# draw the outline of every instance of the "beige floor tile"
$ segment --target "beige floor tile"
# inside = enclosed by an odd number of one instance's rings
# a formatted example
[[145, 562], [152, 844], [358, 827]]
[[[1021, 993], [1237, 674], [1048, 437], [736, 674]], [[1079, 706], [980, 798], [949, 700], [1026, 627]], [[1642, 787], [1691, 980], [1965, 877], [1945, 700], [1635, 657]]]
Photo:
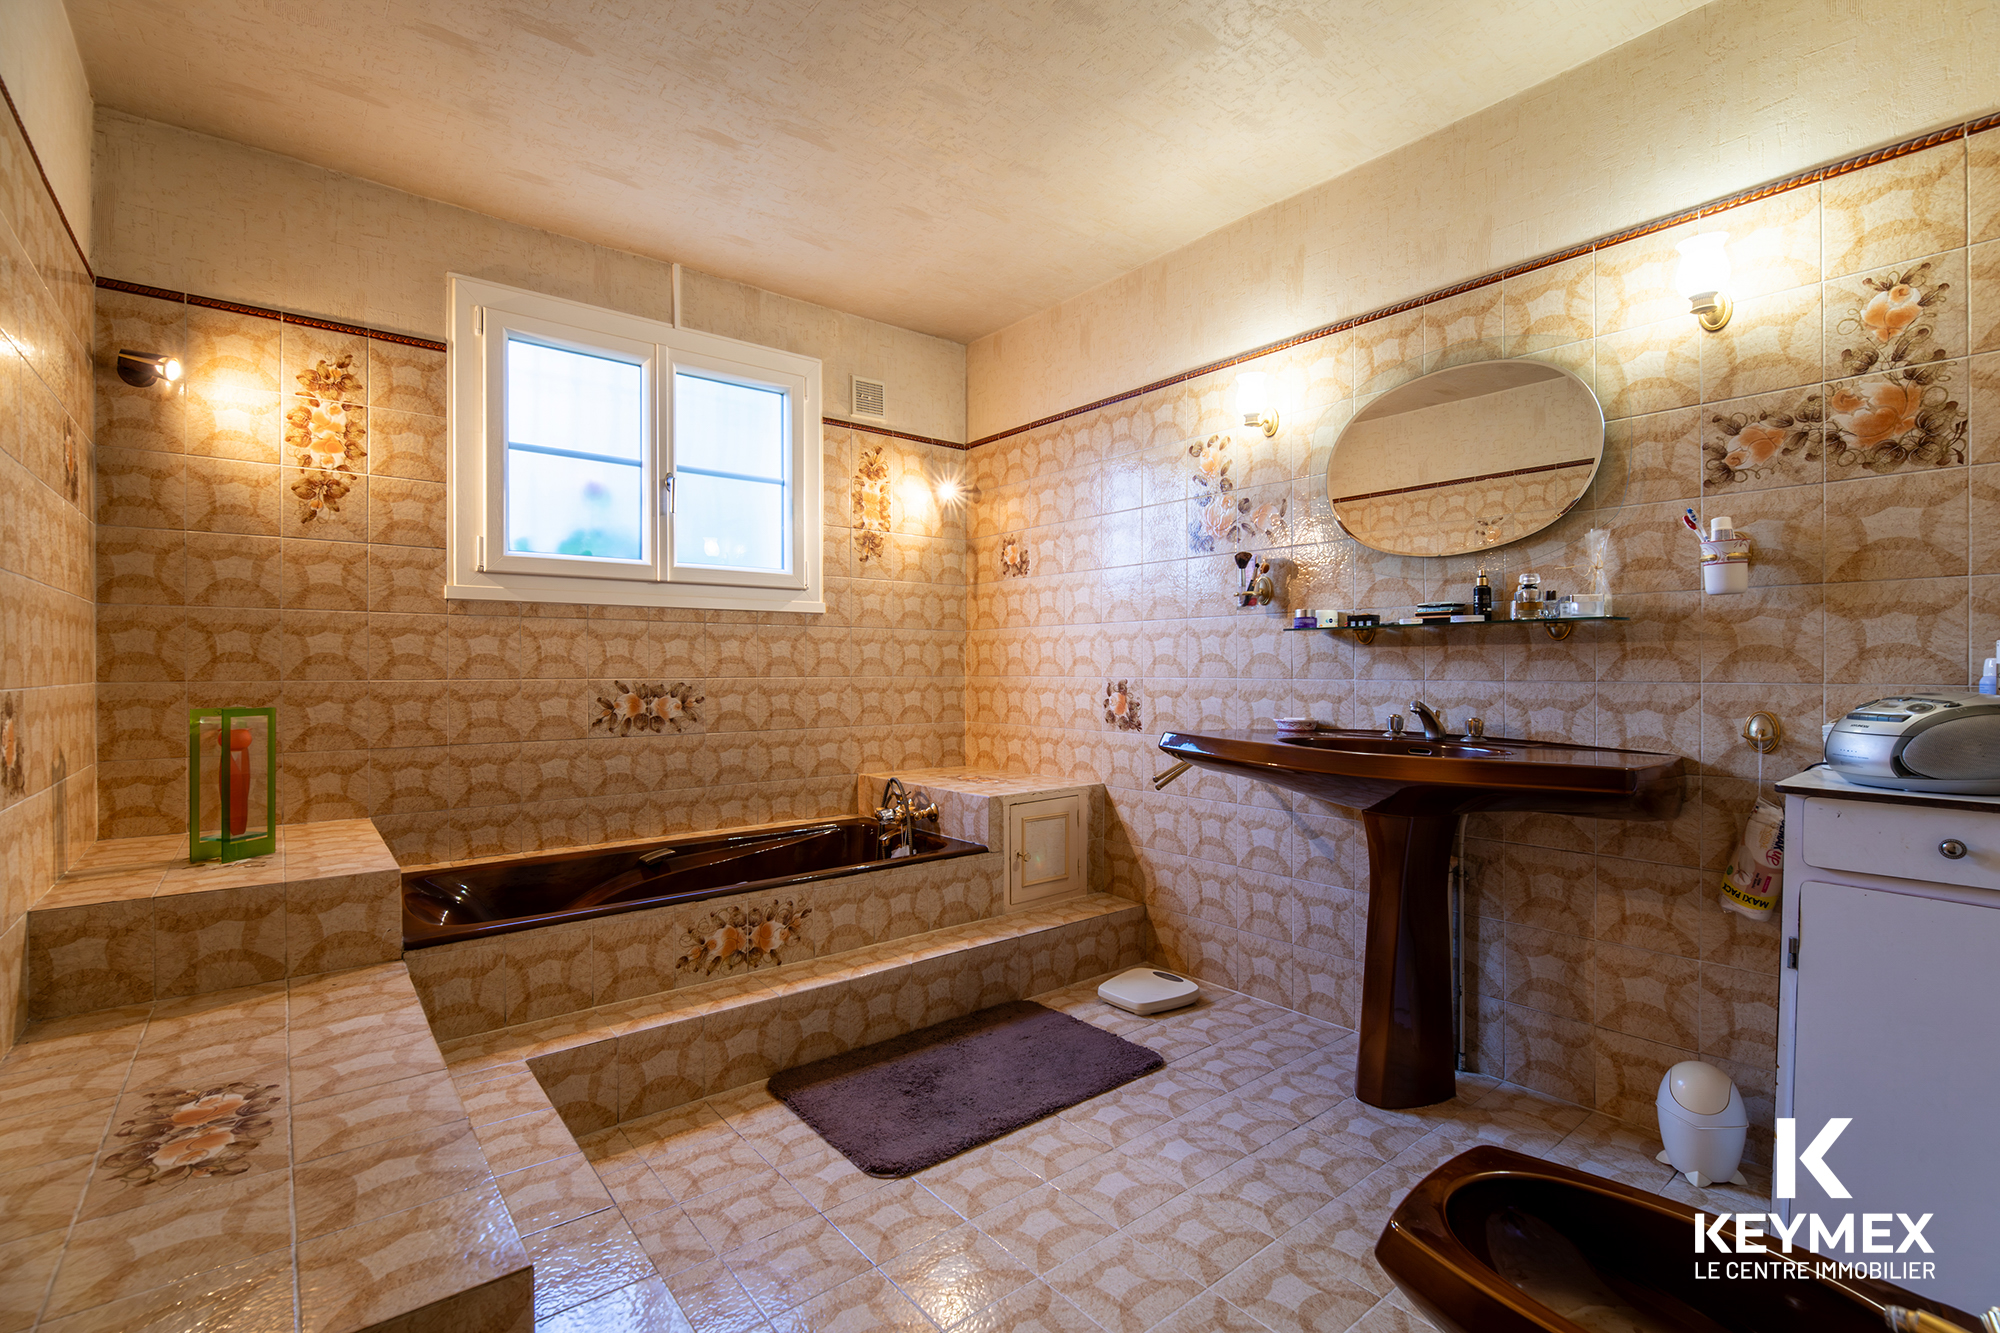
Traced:
[[871, 1261], [824, 1217], [815, 1216], [723, 1253], [722, 1258], [742, 1286], [769, 1319], [871, 1270]]
[[1204, 1292], [1155, 1326], [1150, 1333], [1270, 1333], [1265, 1325], [1245, 1312], [1210, 1292]]
[[1143, 1333], [1200, 1295], [1204, 1288], [1163, 1257], [1128, 1234], [1120, 1232], [1047, 1273], [1047, 1284], [1111, 1333]]
[[536, 1322], [537, 1333], [693, 1333], [693, 1329], [665, 1284], [656, 1277], [635, 1282]]
[[781, 1333], [931, 1333], [935, 1326], [914, 1303], [879, 1271], [870, 1271], [777, 1316], [770, 1325]]
[[0, 1328], [12, 1331], [30, 1328], [40, 1313], [65, 1240], [65, 1230], [56, 1228], [0, 1246]]
[[525, 1237], [521, 1244], [534, 1266], [534, 1297], [537, 1322], [577, 1305], [655, 1275], [652, 1263], [618, 1212], [606, 1209]]
[[1025, 1285], [953, 1326], [950, 1333], [1102, 1333], [1101, 1327], [1051, 1288], [1038, 1281]]
[[495, 1178], [518, 1233], [524, 1238], [547, 1227], [559, 1225], [613, 1206], [612, 1197], [587, 1159], [580, 1152]]
[[543, 1110], [473, 1127], [492, 1172], [497, 1176], [549, 1161], [578, 1151], [574, 1137], [553, 1110]]
[[880, 1271], [941, 1328], [947, 1328], [1032, 1280], [1035, 1275], [1028, 1266], [975, 1227], [964, 1224], [903, 1253], [882, 1266]]
[[961, 1215], [914, 1179], [885, 1182], [884, 1188], [832, 1208], [825, 1213], [829, 1219], [874, 1263], [881, 1264], [961, 1224]]
[[132, 1333], [136, 1330], [207, 1329], [280, 1330], [294, 1327], [293, 1262], [289, 1250], [280, 1250], [243, 1262], [202, 1272], [178, 1282], [45, 1322], [42, 1327], [61, 1333]]
[[998, 1144], [991, 1144], [968, 1151], [916, 1174], [913, 1178], [964, 1217], [974, 1217], [1040, 1184], [1042, 1179], [1033, 1170], [1002, 1150]]
[[1046, 1180], [1094, 1160], [1109, 1150], [1111, 1145], [1084, 1125], [1074, 1124], [1058, 1117], [1050, 1117], [1031, 1124], [997, 1141], [995, 1146], [1007, 1155], [1021, 1162]]
[[20, 1240], [44, 1231], [69, 1226], [89, 1179], [93, 1157], [87, 1153], [0, 1172], [0, 1242]]
[[180, 1198], [172, 1198], [81, 1223], [74, 1227], [51, 1293], [48, 1316], [64, 1314], [175, 1282], [221, 1264], [232, 1263], [288, 1246], [291, 1240], [291, 1184], [288, 1171], [264, 1171]]
[[[368, 1326], [393, 1313], [411, 1310], [522, 1269], [531, 1261], [514, 1235], [498, 1190], [490, 1184], [301, 1243], [297, 1248], [301, 1330], [308, 1333]], [[484, 1246], [466, 1246], [466, 1236], [482, 1237]], [[541, 1264], [537, 1262], [536, 1287], [541, 1288]]]
[[1210, 1286], [1276, 1239], [1263, 1212], [1237, 1200], [1186, 1193], [1138, 1219], [1123, 1231], [1204, 1286]]
[[1178, 1182], [1144, 1160], [1117, 1155], [1075, 1169], [1048, 1182], [1079, 1201], [1115, 1226], [1125, 1226], [1182, 1192]]
[[1259, 1253], [1217, 1284], [1213, 1293], [1250, 1314], [1276, 1333], [1312, 1333], [1326, 1329], [1346, 1329], [1374, 1306], [1378, 1297], [1350, 1279], [1320, 1267], [1321, 1255], [1303, 1253], [1279, 1242]]
[[716, 1191], [684, 1199], [681, 1206], [711, 1246], [724, 1252], [810, 1217], [816, 1212], [798, 1191], [772, 1168], [767, 1167], [731, 1177]]
[[708, 1333], [712, 1330], [749, 1333], [768, 1327], [757, 1307], [724, 1263], [718, 1259], [666, 1276], [666, 1283], [684, 1315], [697, 1333]]
[[667, 1207], [628, 1221], [639, 1243], [663, 1277], [669, 1277], [709, 1262], [717, 1257], [714, 1249], [703, 1237], [701, 1232], [679, 1207]]
[[1116, 1228], [1077, 1199], [1045, 1183], [973, 1219], [977, 1226], [1038, 1274], [1043, 1274], [1112, 1234]]
[[424, 1074], [351, 1093], [338, 1093], [292, 1106], [291, 1114], [294, 1160], [300, 1162], [436, 1127], [464, 1118], [461, 1103], [449, 1078], [440, 1072]]
[[294, 1206], [299, 1239], [320, 1235], [487, 1184], [491, 1174], [470, 1126], [464, 1120], [320, 1158], [294, 1168]]

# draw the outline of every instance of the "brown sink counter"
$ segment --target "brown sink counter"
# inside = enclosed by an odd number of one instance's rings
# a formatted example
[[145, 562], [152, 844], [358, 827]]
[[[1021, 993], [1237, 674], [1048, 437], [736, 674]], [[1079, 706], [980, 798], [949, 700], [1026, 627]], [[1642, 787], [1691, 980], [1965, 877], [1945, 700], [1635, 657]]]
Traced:
[[1348, 807], [1391, 813], [1429, 811], [1448, 806], [1457, 812], [1520, 809], [1633, 818], [1664, 818], [1679, 809], [1683, 760], [1672, 754], [1599, 748], [1494, 736], [1427, 741], [1419, 734], [1393, 738], [1380, 731], [1323, 730], [1304, 737], [1284, 737], [1274, 732], [1238, 731], [1163, 734], [1158, 745], [1163, 752], [1205, 768], [1238, 773]]

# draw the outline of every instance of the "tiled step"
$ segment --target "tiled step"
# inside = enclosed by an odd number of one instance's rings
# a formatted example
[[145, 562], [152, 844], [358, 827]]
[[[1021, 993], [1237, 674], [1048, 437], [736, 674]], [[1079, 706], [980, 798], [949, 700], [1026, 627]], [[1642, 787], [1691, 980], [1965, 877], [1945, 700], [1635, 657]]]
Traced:
[[1048, 908], [939, 929], [839, 954], [444, 1042], [442, 1049], [456, 1079], [504, 1066], [524, 1066], [540, 1083], [572, 1134], [581, 1135], [696, 1100], [796, 1065], [882, 1040], [1007, 1000], [1042, 992], [1143, 960], [1145, 908], [1127, 899], [1090, 895]]

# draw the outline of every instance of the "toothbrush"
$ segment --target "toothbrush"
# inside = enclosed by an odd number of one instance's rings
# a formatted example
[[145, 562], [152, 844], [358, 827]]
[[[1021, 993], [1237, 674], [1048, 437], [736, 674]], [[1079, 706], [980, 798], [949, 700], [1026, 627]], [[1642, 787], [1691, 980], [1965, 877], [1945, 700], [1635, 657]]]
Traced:
[[1700, 527], [1694, 509], [1690, 507], [1685, 510], [1682, 520], [1686, 527], [1699, 535]]

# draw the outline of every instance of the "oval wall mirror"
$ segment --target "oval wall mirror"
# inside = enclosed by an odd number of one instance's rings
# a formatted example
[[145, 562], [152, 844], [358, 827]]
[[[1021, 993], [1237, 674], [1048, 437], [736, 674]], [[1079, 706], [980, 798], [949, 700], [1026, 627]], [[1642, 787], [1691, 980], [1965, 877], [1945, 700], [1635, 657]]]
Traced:
[[1337, 523], [1360, 543], [1383, 552], [1417, 556], [1459, 555], [1518, 541], [1547, 527], [1577, 503], [1595, 475], [1604, 447], [1604, 420], [1598, 400], [1584, 382], [1560, 367], [1524, 360], [1493, 360], [1457, 366], [1431, 373], [1380, 396], [1352, 418], [1334, 441], [1327, 467], [1328, 498]]

